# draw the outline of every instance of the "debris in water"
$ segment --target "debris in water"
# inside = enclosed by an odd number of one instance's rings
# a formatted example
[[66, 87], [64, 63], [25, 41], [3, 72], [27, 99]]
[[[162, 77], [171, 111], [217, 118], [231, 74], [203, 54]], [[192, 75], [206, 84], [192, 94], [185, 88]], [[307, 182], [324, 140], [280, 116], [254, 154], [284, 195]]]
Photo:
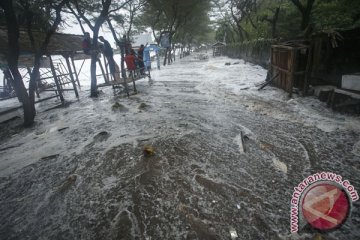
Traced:
[[98, 142], [102, 142], [107, 140], [110, 136], [110, 132], [109, 134], [107, 131], [103, 131], [99, 133], [95, 136], [94, 137], [94, 141]]
[[241, 209], [241, 208], [240, 204], [236, 204], [237, 209]]
[[112, 106], [112, 110], [114, 111], [124, 109], [124, 106], [118, 102], [115, 102]]
[[150, 145], [145, 145], [143, 149], [144, 156], [146, 157], [153, 156], [155, 151], [153, 147]]
[[313, 239], [314, 240], [323, 240], [324, 239], [321, 234], [317, 233], [316, 233]]
[[232, 240], [239, 238], [238, 237], [236, 230], [234, 228], [230, 228], [230, 235]]
[[72, 182], [76, 181], [77, 177], [76, 175], [70, 175], [67, 180], [71, 182]]
[[60, 132], [64, 130], [70, 128], [68, 127], [62, 127], [64, 128], [59, 128], [58, 131]]
[[144, 109], [148, 107], [149, 106], [145, 103], [141, 103], [138, 108], [140, 109]]
[[287, 174], [287, 165], [283, 162], [277, 159], [278, 158], [273, 158], [272, 161], [273, 159], [273, 163], [275, 167], [276, 168], [286, 174]]
[[271, 145], [266, 143], [262, 143], [261, 145], [260, 143], [260, 147], [262, 150], [266, 150], [272, 147], [271, 146]]
[[226, 62], [225, 65], [228, 66], [232, 64], [230, 62]]
[[47, 156], [41, 158], [40, 160], [48, 160], [56, 158], [60, 155], [59, 154], [56, 154]]
[[357, 156], [360, 156], [360, 141], [358, 142], [353, 146], [353, 150], [352, 153]]
[[238, 144], [240, 153], [245, 153], [245, 147], [244, 143], [243, 134], [241, 131], [240, 134], [236, 136], [235, 141]]
[[77, 176], [75, 175], [70, 175], [63, 183], [58, 190], [57, 193], [62, 193], [66, 191], [72, 187], [70, 186], [73, 186], [77, 178]]

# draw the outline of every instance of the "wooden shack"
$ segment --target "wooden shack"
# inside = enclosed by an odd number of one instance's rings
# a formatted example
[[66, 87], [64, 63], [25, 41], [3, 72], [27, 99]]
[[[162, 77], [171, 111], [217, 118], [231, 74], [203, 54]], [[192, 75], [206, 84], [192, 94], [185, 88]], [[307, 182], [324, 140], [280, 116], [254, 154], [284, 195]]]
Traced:
[[[291, 96], [295, 88], [304, 95], [311, 93], [313, 88], [319, 86], [334, 86], [325, 95], [321, 93], [321, 99], [327, 101], [329, 105], [334, 109], [339, 110], [345, 106], [345, 102], [352, 104], [356, 109], [360, 109], [360, 92], [356, 89], [343, 89], [342, 82], [343, 76], [349, 74], [356, 74], [360, 73], [360, 28], [344, 30], [331, 30], [318, 32], [312, 35], [309, 40], [297, 40], [274, 45], [271, 48], [271, 66], [270, 70], [271, 78], [275, 86], [284, 89]], [[360, 110], [355, 111], [360, 112]]]
[[304, 89], [303, 80], [305, 78], [306, 68], [306, 64], [308, 56], [309, 50], [308, 52], [309, 47], [308, 43], [304, 41], [297, 41], [295, 42], [288, 42], [281, 44], [271, 46], [271, 62], [270, 60], [271, 68], [271, 73], [274, 85], [288, 92], [291, 98], [293, 90], [294, 87]]
[[223, 55], [224, 49], [224, 48], [226, 45], [227, 44], [220, 42], [218, 42], [212, 45], [213, 53], [214, 58], [215, 56], [219, 56]]

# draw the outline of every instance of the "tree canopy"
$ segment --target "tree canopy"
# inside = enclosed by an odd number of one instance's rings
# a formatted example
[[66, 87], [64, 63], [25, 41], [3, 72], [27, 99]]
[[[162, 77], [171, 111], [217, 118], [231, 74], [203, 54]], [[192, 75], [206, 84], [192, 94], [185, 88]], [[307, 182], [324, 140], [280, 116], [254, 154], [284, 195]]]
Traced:
[[217, 7], [222, 14], [217, 16], [216, 23], [217, 21], [216, 39], [221, 40], [225, 39], [228, 42], [236, 42], [264, 38], [276, 38], [289, 39], [297, 37], [307, 37], [311, 32], [328, 29], [360, 27], [360, 6], [357, 0], [255, 0], [216, 0], [215, 3]]

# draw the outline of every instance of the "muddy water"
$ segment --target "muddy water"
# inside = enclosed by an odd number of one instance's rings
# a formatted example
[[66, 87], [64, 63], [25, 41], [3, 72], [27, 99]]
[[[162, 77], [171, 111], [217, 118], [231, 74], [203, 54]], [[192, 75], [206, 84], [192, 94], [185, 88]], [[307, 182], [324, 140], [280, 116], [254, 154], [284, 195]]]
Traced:
[[[177, 69], [191, 69], [194, 65], [199, 67], [205, 63], [194, 60], [190, 62], [181, 62], [168, 67], [156, 76], [150, 85], [146, 81], [138, 83], [139, 94], [128, 99], [121, 95], [113, 97], [111, 89], [105, 89], [98, 101], [84, 100], [68, 108], [85, 108], [86, 121], [80, 122], [77, 128], [64, 133], [69, 152], [36, 161], [0, 179], [0, 214], [0, 239], [231, 239], [230, 230], [235, 229], [240, 239], [299, 239], [289, 233], [289, 213], [292, 190], [304, 177], [318, 171], [332, 171], [340, 174], [360, 189], [359, 158], [351, 152], [360, 136], [359, 132], [348, 130], [325, 132], [315, 127], [307, 127], [300, 123], [276, 119], [266, 113], [273, 111], [289, 111], [282, 102], [269, 103], [261, 99], [223, 94], [221, 89], [214, 89], [210, 92], [199, 91], [195, 88], [206, 80], [206, 74], [197, 70], [192, 75]], [[322, 235], [327, 239], [355, 239], [359, 236], [360, 218], [359, 203], [354, 203], [351, 216], [341, 229]], [[109, 109], [114, 101], [120, 101], [128, 111], [106, 113], [104, 105]], [[300, 239], [312, 239], [316, 235], [306, 227], [300, 233]], [[146, 157], [142, 151], [145, 145], [153, 145], [155, 153]], [[243, 132], [245, 153], [240, 150], [238, 138]], [[74, 144], [79, 144], [84, 139], [82, 148], [71, 151]], [[101, 119], [93, 114], [99, 111], [107, 115]], [[72, 113], [67, 109], [67, 114], [71, 119]], [[141, 108], [137, 107], [142, 103], [147, 103]]]

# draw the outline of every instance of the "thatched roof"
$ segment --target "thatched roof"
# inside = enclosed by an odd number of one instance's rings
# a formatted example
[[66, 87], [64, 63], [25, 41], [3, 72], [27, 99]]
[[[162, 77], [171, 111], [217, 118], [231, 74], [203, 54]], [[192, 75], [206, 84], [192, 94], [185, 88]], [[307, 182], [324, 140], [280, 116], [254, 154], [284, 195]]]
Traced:
[[216, 42], [216, 43], [211, 46], [214, 47], [219, 47], [226, 46], [226, 44], [222, 42]]
[[[65, 53], [76, 53], [75, 58], [80, 59], [88, 58], [89, 56], [83, 54], [82, 45], [83, 36], [79, 35], [59, 33], [54, 33], [51, 38], [47, 50], [47, 54], [54, 55], [61, 55]], [[19, 67], [32, 67], [34, 62], [34, 57], [35, 49], [31, 47], [31, 44], [26, 30], [22, 29], [19, 32], [19, 40], [20, 50], [19, 63]], [[7, 67], [7, 62], [6, 57], [8, 50], [8, 41], [7, 28], [0, 26], [0, 69]], [[35, 45], [40, 46], [44, 40], [45, 36], [45, 33], [37, 31], [33, 31], [33, 35], [35, 40]]]
[[[58, 54], [64, 51], [74, 52], [78, 51], [82, 51], [82, 42], [83, 36], [81, 35], [68, 34], [58, 33], [54, 33], [52, 37], [48, 46], [47, 52], [52, 55]], [[23, 28], [20, 32], [19, 40], [20, 48], [20, 55], [33, 54], [34, 50], [31, 45], [27, 32]], [[8, 40], [7, 29], [3, 27], [0, 27], [0, 54], [6, 55], [8, 48]], [[33, 31], [33, 35], [35, 40], [35, 45], [40, 47], [45, 37], [45, 33], [37, 31]]]

